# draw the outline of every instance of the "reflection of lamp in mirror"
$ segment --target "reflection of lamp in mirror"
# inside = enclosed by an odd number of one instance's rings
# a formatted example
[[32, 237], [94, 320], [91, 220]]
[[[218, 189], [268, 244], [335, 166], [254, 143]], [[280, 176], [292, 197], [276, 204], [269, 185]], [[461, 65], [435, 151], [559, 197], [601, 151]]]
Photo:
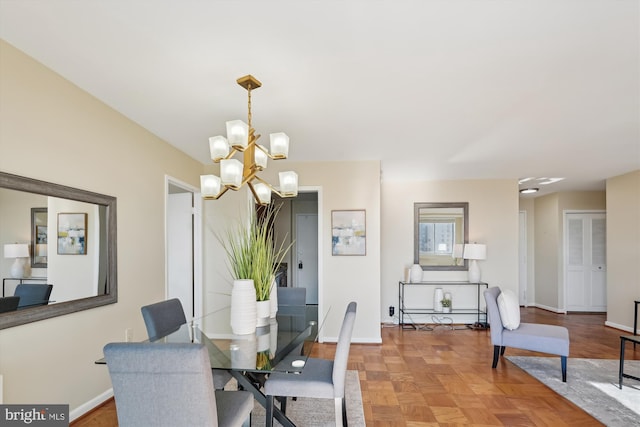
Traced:
[[44, 244], [36, 244], [35, 256], [41, 259], [40, 263], [41, 262], [46, 262], [46, 259], [48, 255], [47, 243], [42, 243]]
[[486, 245], [474, 243], [475, 244], [468, 244], [464, 245], [463, 258], [471, 260], [468, 271], [468, 281], [471, 283], [480, 283], [480, 269], [477, 263], [477, 260], [482, 260], [486, 259]]
[[24, 262], [23, 258], [29, 258], [29, 250], [27, 244], [4, 244], [4, 258], [16, 258], [11, 268], [11, 276], [14, 278], [21, 278], [25, 277]]
[[459, 260], [463, 258], [463, 252], [464, 244], [454, 244], [454, 247], [452, 252], [452, 256], [454, 259], [454, 263], [455, 265], [459, 265]]

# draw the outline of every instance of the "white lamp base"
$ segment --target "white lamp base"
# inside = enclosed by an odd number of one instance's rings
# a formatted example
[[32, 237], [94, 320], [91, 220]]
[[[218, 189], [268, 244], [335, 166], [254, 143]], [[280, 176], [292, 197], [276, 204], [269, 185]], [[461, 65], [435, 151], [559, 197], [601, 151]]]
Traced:
[[23, 278], [24, 276], [24, 269], [23, 260], [20, 258], [15, 258], [15, 260], [11, 267], [10, 273], [13, 278]]
[[478, 265], [477, 260], [473, 259], [472, 259], [469, 266], [468, 273], [468, 281], [471, 283], [479, 283], [480, 281], [481, 274], [480, 269]]

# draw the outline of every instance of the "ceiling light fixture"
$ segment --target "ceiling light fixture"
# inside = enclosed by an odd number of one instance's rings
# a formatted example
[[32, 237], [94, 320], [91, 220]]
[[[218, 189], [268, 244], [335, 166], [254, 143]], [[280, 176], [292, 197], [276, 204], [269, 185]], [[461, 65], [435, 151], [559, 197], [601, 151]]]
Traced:
[[[217, 136], [209, 138], [211, 157], [215, 163], [220, 163], [220, 177], [213, 175], [201, 175], [201, 191], [203, 199], [218, 199], [230, 189], [236, 191], [246, 184], [251, 191], [257, 203], [261, 205], [270, 204], [272, 191], [281, 197], [295, 197], [298, 193], [298, 176], [294, 171], [279, 172], [280, 189], [278, 190], [258, 176], [257, 173], [265, 169], [267, 165], [267, 159], [279, 160], [288, 158], [289, 137], [283, 132], [270, 134], [270, 144], [271, 152], [265, 147], [256, 143], [260, 136], [255, 134], [255, 130], [252, 126], [251, 101], [251, 91], [258, 88], [262, 85], [255, 77], [248, 75], [237, 79], [237, 83], [248, 91], [248, 124], [240, 120], [226, 121], [227, 137]], [[232, 157], [239, 152], [244, 153], [242, 162]]]
[[518, 191], [522, 194], [530, 194], [535, 193], [539, 191], [539, 188], [525, 188]]

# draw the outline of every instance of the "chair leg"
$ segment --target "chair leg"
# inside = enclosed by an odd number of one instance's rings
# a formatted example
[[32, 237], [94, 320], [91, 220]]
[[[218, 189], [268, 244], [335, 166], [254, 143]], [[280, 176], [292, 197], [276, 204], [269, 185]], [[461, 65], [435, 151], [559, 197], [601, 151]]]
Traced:
[[562, 381], [565, 382], [566, 382], [567, 370], [567, 356], [561, 356], [561, 363], [562, 377]]
[[265, 413], [266, 411], [265, 423], [265, 427], [272, 427], [273, 425], [273, 418], [274, 400], [274, 396], [268, 395], [266, 397]]
[[344, 398], [334, 398], [335, 411], [335, 415], [336, 427], [347, 427], [346, 414], [346, 407], [344, 404]]
[[503, 356], [505, 352], [506, 348], [506, 346], [501, 346], [500, 355]]
[[281, 401], [280, 408], [281, 412], [286, 415], [287, 397], [285, 396], [281, 396], [283, 397], [279, 397], [280, 403]]
[[496, 369], [498, 361], [500, 353], [500, 346], [494, 345], [493, 359], [492, 368]]

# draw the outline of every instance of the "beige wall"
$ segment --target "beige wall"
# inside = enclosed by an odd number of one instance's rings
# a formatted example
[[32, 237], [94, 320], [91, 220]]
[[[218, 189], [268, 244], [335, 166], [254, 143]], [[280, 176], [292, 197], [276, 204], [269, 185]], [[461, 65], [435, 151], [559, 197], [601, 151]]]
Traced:
[[135, 339], [145, 339], [146, 335], [140, 311], [140, 306], [165, 298], [164, 257], [164, 175], [168, 174], [193, 185], [199, 185], [200, 164], [5, 43], [0, 41], [0, 170], [7, 172], [115, 196], [118, 204], [118, 266], [119, 302], [115, 304], [8, 329], [0, 330], [0, 373], [4, 378], [4, 403], [69, 403], [72, 412], [111, 387], [106, 367], [94, 365], [93, 361], [102, 356], [102, 347], [109, 341], [125, 340], [125, 328], [133, 328]]
[[535, 225], [535, 208], [534, 199], [521, 197], [519, 200], [519, 206], [520, 212], [525, 212], [526, 228], [526, 265], [527, 269], [526, 274], [527, 285], [526, 294], [525, 306], [527, 306], [534, 303], [536, 299], [535, 276]]
[[607, 300], [608, 306], [607, 325], [632, 331], [633, 325], [633, 300], [640, 300], [640, 234], [640, 170], [623, 175], [608, 179], [606, 188], [607, 218]]
[[[499, 286], [504, 289], [518, 290], [518, 193], [517, 180], [495, 180], [465, 181], [456, 181], [398, 182], [382, 182], [382, 273], [381, 292], [382, 296], [381, 315], [384, 320], [391, 321], [388, 315], [388, 306], [394, 306], [398, 311], [398, 281], [405, 279], [405, 270], [413, 264], [414, 214], [414, 202], [469, 202], [469, 241], [487, 244], [487, 259], [479, 262], [482, 275], [481, 280], [492, 286]], [[467, 271], [426, 271], [423, 275], [424, 280], [467, 281]], [[465, 295], [453, 294], [454, 301], [460, 301]]]
[[563, 230], [564, 212], [580, 210], [591, 211], [606, 211], [605, 191], [577, 191], [575, 192], [560, 192], [536, 198], [534, 202], [534, 215], [535, 265], [534, 269], [535, 305], [550, 310], [560, 312], [564, 311], [564, 285]]

